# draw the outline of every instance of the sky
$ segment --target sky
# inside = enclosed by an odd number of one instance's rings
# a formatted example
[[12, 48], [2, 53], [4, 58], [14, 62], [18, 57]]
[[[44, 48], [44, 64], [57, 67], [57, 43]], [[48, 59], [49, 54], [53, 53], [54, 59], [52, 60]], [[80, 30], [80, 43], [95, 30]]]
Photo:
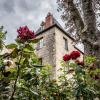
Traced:
[[[8, 44], [14, 42], [16, 38], [17, 34], [17, 29], [21, 26], [25, 26], [26, 24], [29, 28], [30, 29], [34, 31], [35, 32], [39, 27], [41, 23], [45, 18], [49, 11], [50, 12], [51, 12], [58, 22], [64, 27], [64, 24], [62, 20], [61, 19], [61, 12], [60, 14], [57, 10], [58, 6], [56, 2], [58, 0], [0, 0], [0, 26], [4, 25], [4, 30], [8, 32], [7, 33], [5, 43]], [[78, 47], [82, 50], [84, 49], [82, 47], [79, 43]]]
[[7, 34], [5, 42], [8, 44], [9, 43], [14, 42], [15, 38], [16, 38], [17, 34], [16, 30], [21, 26], [25, 26], [26, 25], [32, 30], [36, 31], [39, 27], [40, 23], [44, 20], [48, 12], [51, 12], [56, 19], [57, 19], [60, 24], [63, 24], [61, 20], [60, 14], [57, 10], [58, 4], [57, 6], [56, 0], [0, 0], [0, 26], [2, 25], [4, 26], [4, 30], [7, 30]]

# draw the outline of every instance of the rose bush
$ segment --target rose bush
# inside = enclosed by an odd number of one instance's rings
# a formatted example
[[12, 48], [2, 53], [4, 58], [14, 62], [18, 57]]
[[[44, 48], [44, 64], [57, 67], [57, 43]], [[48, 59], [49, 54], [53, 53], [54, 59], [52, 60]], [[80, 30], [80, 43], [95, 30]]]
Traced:
[[93, 100], [97, 97], [98, 98], [100, 98], [99, 95], [100, 97], [100, 89], [99, 91], [100, 87], [99, 85], [100, 77], [100, 68], [97, 68], [95, 64], [96, 58], [94, 57], [86, 56], [84, 57], [84, 61], [81, 61], [76, 58], [79, 58], [80, 56], [80, 52], [78, 51], [73, 51], [69, 54], [65, 54], [63, 57], [64, 65], [64, 69], [67, 69], [63, 71], [65, 72], [63, 73], [67, 73], [65, 75], [67, 80], [68, 76], [69, 78], [69, 73], [70, 75], [72, 74], [71, 78], [69, 79], [69, 83], [70, 81], [72, 85], [73, 84], [71, 88], [72, 88], [73, 93], [76, 99], [77, 100], [82, 100], [80, 99], [87, 100]]

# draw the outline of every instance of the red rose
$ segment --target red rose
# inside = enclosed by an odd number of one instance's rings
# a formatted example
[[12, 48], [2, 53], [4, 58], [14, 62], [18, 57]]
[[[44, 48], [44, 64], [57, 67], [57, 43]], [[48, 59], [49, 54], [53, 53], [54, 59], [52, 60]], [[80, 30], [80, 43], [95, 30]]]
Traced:
[[83, 61], [76, 60], [75, 63], [79, 65], [82, 65], [83, 67], [84, 63]]
[[65, 54], [63, 57], [64, 62], [65, 61], [69, 61], [71, 58], [69, 54]]
[[80, 57], [80, 52], [78, 51], [72, 51], [70, 55], [72, 59], [78, 59], [76, 58]]
[[30, 30], [29, 29], [27, 26], [22, 26], [24, 27], [21, 27], [17, 30], [18, 34], [18, 38], [22, 40], [34, 39], [33, 38], [35, 37], [34, 32], [33, 32]]

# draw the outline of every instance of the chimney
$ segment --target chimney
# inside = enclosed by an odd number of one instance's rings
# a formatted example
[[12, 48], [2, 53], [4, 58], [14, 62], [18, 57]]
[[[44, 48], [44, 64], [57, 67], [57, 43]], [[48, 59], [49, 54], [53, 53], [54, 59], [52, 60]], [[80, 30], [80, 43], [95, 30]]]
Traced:
[[47, 17], [45, 19], [45, 29], [53, 25], [53, 15], [49, 12], [47, 15]]

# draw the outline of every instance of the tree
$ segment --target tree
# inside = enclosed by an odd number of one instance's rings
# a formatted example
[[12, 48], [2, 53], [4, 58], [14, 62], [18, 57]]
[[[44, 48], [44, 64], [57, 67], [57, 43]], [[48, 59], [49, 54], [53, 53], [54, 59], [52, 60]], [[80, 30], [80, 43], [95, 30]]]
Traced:
[[58, 0], [59, 9], [57, 10], [62, 10], [63, 14], [62, 12], [62, 17], [64, 20], [66, 24], [68, 30], [68, 28], [69, 28], [71, 32], [76, 32], [75, 36], [77, 37], [76, 40], [77, 41], [81, 41], [83, 43], [84, 47], [84, 54], [87, 55], [91, 55], [96, 57], [97, 58], [96, 63], [97, 67], [100, 67], [100, 31], [98, 29], [99, 22], [97, 21], [98, 13], [99, 9], [100, 11], [100, 1], [98, 0]]

